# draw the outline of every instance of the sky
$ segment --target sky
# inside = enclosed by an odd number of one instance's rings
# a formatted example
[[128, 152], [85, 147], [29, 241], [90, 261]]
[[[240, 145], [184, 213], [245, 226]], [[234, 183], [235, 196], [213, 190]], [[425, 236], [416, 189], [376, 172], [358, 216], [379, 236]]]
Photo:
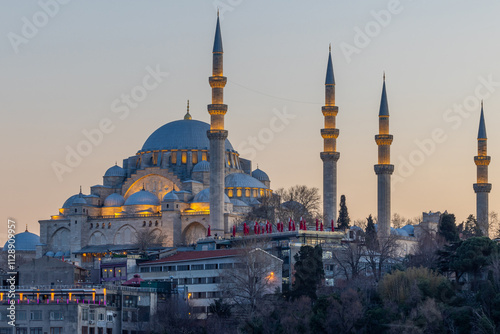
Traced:
[[[273, 189], [301, 184], [322, 189], [322, 162], [318, 154], [324, 149], [320, 131], [323, 126], [324, 85], [329, 43], [331, 43], [336, 84], [337, 126], [341, 131], [336, 145], [341, 157], [338, 163], [338, 195], [345, 194], [351, 219], [362, 219], [376, 212], [376, 177], [373, 166], [377, 161], [377, 148], [373, 137], [378, 132], [378, 114], [383, 74], [385, 70], [390, 114], [390, 131], [394, 136], [390, 156], [395, 167], [392, 192], [392, 211], [410, 219], [428, 211], [452, 211], [460, 222], [476, 210], [473, 185], [476, 177], [475, 156], [480, 109], [479, 102], [483, 98], [488, 138], [488, 152], [492, 157], [489, 173], [493, 187], [490, 197], [490, 211], [499, 211], [500, 177], [497, 166], [500, 156], [500, 134], [494, 130], [500, 120], [499, 20], [500, 2], [493, 0], [477, 2], [450, 0], [295, 1], [231, 0], [201, 1], [59, 0], [19, 1], [0, 1], [0, 55], [1, 165], [2, 185], [0, 193], [2, 219], [15, 218], [18, 231], [24, 231], [25, 225], [34, 233], [39, 233], [38, 220], [57, 214], [64, 201], [81, 189], [88, 194], [92, 185], [101, 184], [106, 169], [137, 152], [151, 133], [163, 124], [183, 118], [189, 98], [193, 118], [209, 123], [208, 105], [212, 94], [207, 79], [211, 75], [212, 49], [217, 6], [220, 10], [224, 55], [224, 73], [228, 80], [224, 96], [229, 109], [225, 117], [230, 141], [243, 158], [250, 159], [269, 175]], [[125, 111], [117, 112], [117, 106], [124, 106], [122, 97], [141, 90], [146, 92]], [[0, 242], [7, 239], [7, 227], [0, 231]], [[79, 158], [68, 159], [69, 152], [79, 150]], [[145, 91], [144, 79], [154, 74]], [[83, 144], [93, 134], [91, 146]]]

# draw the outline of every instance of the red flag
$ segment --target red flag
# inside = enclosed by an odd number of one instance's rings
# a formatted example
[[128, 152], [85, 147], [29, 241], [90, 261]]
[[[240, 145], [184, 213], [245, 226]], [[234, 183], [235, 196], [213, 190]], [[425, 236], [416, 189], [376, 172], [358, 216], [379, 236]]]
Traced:
[[295, 231], [296, 230], [296, 226], [294, 221], [292, 221], [292, 231]]
[[289, 218], [289, 226], [288, 230], [291, 231], [292, 230], [292, 226], [291, 222], [292, 222], [291, 218]]
[[255, 222], [254, 229], [254, 234], [258, 234], [258, 224], [259, 223]]
[[335, 231], [334, 226], [334, 221], [332, 218], [331, 223], [331, 231], [334, 232]]
[[323, 222], [321, 222], [320, 226], [320, 230], [323, 231], [324, 231], [324, 229]]
[[247, 230], [247, 226], [246, 221], [243, 226], [243, 231], [244, 235], [247, 235], [248, 234]]
[[237, 226], [233, 225], [233, 229], [232, 234], [234, 238], [236, 234], [236, 227]]
[[319, 227], [319, 221], [320, 220], [316, 219], [316, 231], [318, 231]]
[[211, 226], [209, 225], [208, 224], [207, 237], [210, 237], [211, 235]]
[[269, 232], [267, 233], [272, 233], [272, 224], [269, 224]]

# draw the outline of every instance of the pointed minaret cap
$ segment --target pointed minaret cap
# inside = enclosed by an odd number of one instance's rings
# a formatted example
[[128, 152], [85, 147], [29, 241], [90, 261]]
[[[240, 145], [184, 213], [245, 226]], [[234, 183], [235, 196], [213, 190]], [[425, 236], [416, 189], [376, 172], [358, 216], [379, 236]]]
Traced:
[[487, 139], [485, 123], [484, 116], [483, 105], [483, 101], [481, 101], [481, 111], [479, 127], [478, 134], [478, 138], [476, 139]]
[[213, 48], [213, 53], [223, 53], [222, 39], [221, 34], [220, 24], [219, 17], [219, 11], [217, 11], [217, 20], [215, 36]]
[[329, 55], [327, 67], [327, 71], [326, 76], [325, 85], [335, 85], [335, 81], [334, 77], [332, 61], [331, 54], [331, 43], [329, 46]]
[[385, 77], [385, 73], [384, 71], [383, 80], [383, 87], [381, 99], [379, 114], [379, 118], [381, 116], [389, 116], [389, 111], [387, 98], [386, 91]]
[[189, 100], [187, 100], [187, 112], [185, 116], [184, 115], [184, 120], [192, 120], [192, 117], [189, 112]]

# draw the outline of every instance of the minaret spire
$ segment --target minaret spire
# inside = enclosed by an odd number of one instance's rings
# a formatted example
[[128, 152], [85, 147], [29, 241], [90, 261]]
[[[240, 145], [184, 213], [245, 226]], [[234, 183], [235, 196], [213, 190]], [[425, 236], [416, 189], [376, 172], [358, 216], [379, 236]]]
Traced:
[[191, 114], [190, 116], [189, 107], [189, 100], [187, 100], [187, 111], [185, 117], [184, 115], [184, 120], [191, 120], [192, 118]]
[[227, 79], [223, 74], [223, 50], [221, 33], [219, 16], [218, 14], [213, 49], [213, 65], [212, 76], [208, 79], [212, 90], [212, 103], [208, 105], [208, 111], [211, 117], [210, 128], [207, 132], [207, 136], [210, 142], [210, 222], [213, 233], [223, 236], [225, 232], [224, 225], [224, 196], [225, 186], [224, 182], [225, 172], [225, 141], [228, 135], [228, 131], [224, 129], [224, 117], [227, 112], [227, 105], [223, 103], [223, 92]]
[[384, 71], [383, 78], [383, 85], [379, 113], [379, 134], [375, 136], [375, 140], [378, 146], [378, 163], [374, 167], [377, 176], [378, 192], [377, 200], [378, 222], [378, 237], [388, 237], [390, 233], [391, 205], [391, 176], [394, 170], [394, 165], [390, 164], [390, 146], [393, 140], [393, 136], [389, 132], [389, 110], [386, 90], [385, 73]]
[[483, 236], [489, 236], [489, 193], [492, 187], [491, 183], [488, 183], [488, 166], [491, 160], [491, 157], [487, 155], [487, 139], [486, 130], [483, 107], [483, 102], [481, 102], [481, 112], [477, 139], [478, 143], [478, 155], [474, 157], [474, 161], [477, 167], [477, 182], [473, 186], [476, 196], [476, 210], [477, 222]]
[[333, 71], [333, 67], [331, 53], [331, 45], [330, 43], [325, 83], [325, 106], [321, 107], [324, 118], [324, 127], [321, 131], [321, 135], [324, 141], [324, 148], [320, 155], [323, 162], [323, 218], [325, 222], [336, 221], [337, 185], [337, 162], [341, 153], [336, 151], [336, 141], [340, 132], [336, 127], [336, 117], [338, 113], [338, 108], [335, 104], [335, 83]]

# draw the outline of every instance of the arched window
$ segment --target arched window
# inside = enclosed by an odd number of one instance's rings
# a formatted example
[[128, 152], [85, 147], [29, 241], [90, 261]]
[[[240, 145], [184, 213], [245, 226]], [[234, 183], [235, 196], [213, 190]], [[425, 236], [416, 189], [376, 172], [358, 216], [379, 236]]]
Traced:
[[250, 190], [251, 189], [247, 188], [245, 190], [245, 197], [250, 197]]
[[241, 188], [239, 189], [237, 189], [237, 193], [236, 197], [241, 197], [242, 196], [242, 192]]
[[193, 164], [197, 164], [198, 162], [198, 151], [192, 151], [192, 162]]
[[233, 191], [234, 190], [230, 189], [228, 191], [228, 197], [233, 197]]

